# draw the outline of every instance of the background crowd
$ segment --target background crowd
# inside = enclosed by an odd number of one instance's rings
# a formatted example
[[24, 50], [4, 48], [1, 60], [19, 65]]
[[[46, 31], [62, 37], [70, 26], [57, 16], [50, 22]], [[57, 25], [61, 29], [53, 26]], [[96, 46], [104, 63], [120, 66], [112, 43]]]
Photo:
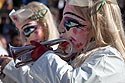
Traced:
[[[3, 44], [3, 46], [6, 50], [7, 48], [9, 43], [14, 46], [20, 46], [24, 45], [22, 44], [18, 30], [16, 29], [14, 24], [13, 23], [10, 19], [8, 15], [12, 9], [15, 9], [16, 10], [32, 1], [37, 1], [43, 3], [50, 8], [50, 9], [57, 24], [57, 27], [62, 17], [62, 12], [65, 4], [65, 0], [0, 0], [0, 40]], [[125, 0], [117, 0], [119, 5], [121, 9], [123, 20], [124, 25], [125, 23]], [[4, 37], [4, 42], [3, 40]]]

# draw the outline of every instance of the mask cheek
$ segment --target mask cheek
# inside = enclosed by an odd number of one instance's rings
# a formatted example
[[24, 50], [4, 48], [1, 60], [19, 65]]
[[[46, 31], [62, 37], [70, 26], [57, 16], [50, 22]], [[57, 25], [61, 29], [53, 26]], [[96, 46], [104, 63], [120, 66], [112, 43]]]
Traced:
[[71, 35], [71, 36], [79, 34], [79, 32], [77, 28], [74, 28], [70, 29], [67, 33]]
[[20, 35], [22, 43], [25, 44], [27, 40], [23, 32], [20, 31]]
[[29, 37], [25, 38], [27, 39], [27, 42], [25, 43], [30, 44], [30, 41], [35, 39], [34, 38], [33, 32]]
[[34, 38], [33, 34], [35, 33], [32, 33], [28, 38], [28, 40], [32, 40]]
[[73, 34], [75, 34], [76, 35], [78, 31], [77, 30], [76, 28], [73, 28]]

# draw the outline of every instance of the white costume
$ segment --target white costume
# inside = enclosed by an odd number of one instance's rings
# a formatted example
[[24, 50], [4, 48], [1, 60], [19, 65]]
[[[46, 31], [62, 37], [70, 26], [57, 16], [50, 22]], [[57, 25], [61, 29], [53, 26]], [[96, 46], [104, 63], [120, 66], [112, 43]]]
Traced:
[[[125, 83], [125, 63], [122, 56], [121, 55], [116, 49], [110, 46], [107, 46], [103, 48], [96, 51], [92, 56], [87, 58], [84, 63], [82, 63], [81, 67], [75, 68], [74, 68], [65, 61], [63, 60], [57, 55], [52, 51], [48, 51], [43, 54], [37, 61], [35, 61], [33, 65], [29, 66], [24, 66], [19, 68], [15, 68], [15, 65], [13, 61], [10, 61], [5, 67], [3, 71], [6, 75], [10, 77], [18, 83]], [[69, 0], [69, 4], [78, 6], [78, 4], [79, 4], [80, 6], [88, 6], [88, 0], [81, 0], [80, 1], [79, 3], [77, 3], [78, 0]], [[82, 4], [82, 1], [84, 2], [86, 3], [84, 4]], [[107, 1], [111, 1], [113, 0], [109, 0]]]
[[0, 46], [0, 56], [3, 55], [8, 55], [8, 53], [5, 49]]
[[[12, 79], [7, 76], [3, 77], [5, 78], [0, 79], [0, 83], [15, 83]], [[4, 55], [8, 56], [8, 52], [3, 48], [0, 46], [0, 57], [1, 55], [4, 56]], [[11, 76], [12, 76], [12, 75], [11, 74]]]
[[[108, 46], [95, 52], [91, 57], [87, 58], [85, 62], [80, 66], [82, 67], [76, 68], [75, 69], [70, 65], [68, 65], [68, 63], [64, 61], [58, 56], [51, 51], [48, 51], [41, 56], [31, 67], [30, 70], [28, 66], [24, 66], [20, 68], [16, 69], [14, 66], [14, 62], [12, 61], [7, 64], [3, 71], [6, 75], [10, 76], [14, 80], [18, 82], [19, 83], [125, 83], [125, 63], [121, 55], [115, 48]], [[12, 74], [13, 76], [13, 77], [11, 76]]]

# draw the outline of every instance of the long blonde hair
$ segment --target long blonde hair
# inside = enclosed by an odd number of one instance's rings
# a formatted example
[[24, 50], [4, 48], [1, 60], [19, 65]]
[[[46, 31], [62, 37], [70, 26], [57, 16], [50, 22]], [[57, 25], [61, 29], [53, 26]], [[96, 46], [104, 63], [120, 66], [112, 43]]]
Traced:
[[[87, 17], [89, 14], [89, 17], [88, 18], [92, 24], [92, 32], [94, 32], [94, 36], [96, 45], [96, 49], [94, 49], [88, 52], [85, 53], [87, 54], [80, 56], [78, 56], [75, 62], [76, 67], [77, 66], [80, 66], [85, 60], [87, 57], [91, 56], [92, 53], [98, 49], [98, 47], [104, 47], [110, 45], [113, 47], [114, 47], [120, 52], [124, 59], [125, 61], [125, 38], [123, 26], [122, 22], [121, 13], [119, 7], [117, 3], [113, 3], [107, 0], [105, 0], [105, 4], [102, 7], [100, 11], [97, 11], [99, 6], [101, 3], [101, 1], [99, 0], [88, 0], [90, 1], [89, 4], [90, 2], [87, 12], [90, 12], [88, 13], [90, 14], [87, 13]], [[87, 7], [79, 7], [83, 13], [84, 11], [85, 13], [84, 9]]]

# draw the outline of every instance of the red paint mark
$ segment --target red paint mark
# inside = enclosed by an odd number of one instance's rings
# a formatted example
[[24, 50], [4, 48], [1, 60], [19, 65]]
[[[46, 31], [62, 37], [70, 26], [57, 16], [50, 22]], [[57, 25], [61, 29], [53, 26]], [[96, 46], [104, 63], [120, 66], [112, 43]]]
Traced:
[[18, 18], [15, 16], [13, 16], [13, 20], [16, 21], [18, 21]]
[[75, 28], [73, 28], [73, 33], [76, 34], [77, 33], [77, 29]]

